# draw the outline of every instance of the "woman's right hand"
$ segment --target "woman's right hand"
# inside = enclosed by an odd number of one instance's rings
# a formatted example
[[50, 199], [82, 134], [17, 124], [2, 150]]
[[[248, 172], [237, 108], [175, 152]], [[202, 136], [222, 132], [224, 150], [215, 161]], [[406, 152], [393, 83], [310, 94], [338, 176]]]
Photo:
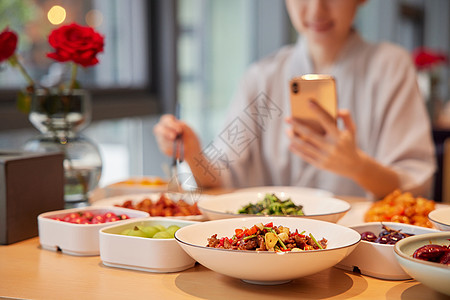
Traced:
[[183, 145], [184, 149], [184, 159], [189, 160], [201, 152], [201, 148], [199, 140], [197, 136], [193, 130], [184, 122], [177, 119], [174, 115], [168, 114], [164, 114], [160, 119], [158, 123], [154, 126], [153, 130], [156, 140], [161, 151], [165, 154], [169, 156], [173, 156], [173, 145], [175, 140], [178, 135], [182, 136]]

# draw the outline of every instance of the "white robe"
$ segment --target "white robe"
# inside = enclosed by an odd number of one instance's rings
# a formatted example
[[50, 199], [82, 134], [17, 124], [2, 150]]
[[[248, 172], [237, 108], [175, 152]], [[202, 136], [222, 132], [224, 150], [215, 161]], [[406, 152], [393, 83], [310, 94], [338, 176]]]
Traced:
[[[318, 188], [330, 191], [337, 195], [362, 196], [371, 196], [352, 180], [327, 171], [321, 170], [307, 163], [288, 150], [289, 140], [286, 133], [288, 126], [284, 121], [285, 117], [290, 115], [290, 107], [288, 83], [292, 77], [314, 72], [307, 48], [306, 39], [300, 37], [296, 45], [284, 47], [274, 54], [252, 65], [246, 73], [231, 106], [222, 131], [218, 135], [217, 139], [205, 148], [204, 152], [220, 171], [221, 180], [226, 187], [237, 187], [280, 185]], [[424, 103], [417, 86], [416, 73], [408, 52], [390, 43], [370, 44], [364, 41], [357, 33], [352, 33], [330, 72], [336, 79], [339, 109], [349, 109], [357, 129], [357, 144], [362, 150], [382, 164], [394, 169], [400, 177], [402, 189], [428, 197], [435, 168], [434, 146], [431, 136], [431, 127]]]

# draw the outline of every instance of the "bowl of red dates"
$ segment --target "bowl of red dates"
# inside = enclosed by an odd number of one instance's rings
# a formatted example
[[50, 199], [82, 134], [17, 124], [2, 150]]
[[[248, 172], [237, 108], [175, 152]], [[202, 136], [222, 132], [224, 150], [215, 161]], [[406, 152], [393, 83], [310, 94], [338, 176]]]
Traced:
[[43, 249], [57, 251], [61, 251], [66, 254], [81, 256], [88, 256], [99, 255], [99, 230], [114, 223], [121, 222], [131, 219], [148, 217], [149, 213], [130, 209], [115, 207], [83, 207], [49, 212], [43, 213], [38, 216], [38, 224], [40, 244]]
[[396, 243], [394, 249], [396, 258], [403, 269], [412, 277], [426, 286], [437, 291], [450, 296], [450, 232], [443, 232], [431, 233], [418, 236], [409, 237]]
[[361, 241], [353, 252], [339, 263], [337, 267], [350, 271], [377, 278], [391, 280], [404, 280], [412, 277], [404, 271], [395, 258], [394, 247], [397, 242], [410, 236], [414, 236], [429, 233], [438, 232], [437, 230], [408, 224], [392, 222], [371, 222], [355, 225], [350, 227], [361, 234]]

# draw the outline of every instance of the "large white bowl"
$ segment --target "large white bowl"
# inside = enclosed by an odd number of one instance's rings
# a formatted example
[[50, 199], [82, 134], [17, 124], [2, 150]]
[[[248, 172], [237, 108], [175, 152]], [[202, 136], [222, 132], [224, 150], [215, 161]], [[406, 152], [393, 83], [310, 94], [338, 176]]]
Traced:
[[[351, 206], [348, 202], [338, 199], [330, 197], [314, 196], [316, 195], [301, 192], [297, 192], [293, 189], [284, 191], [276, 189], [272, 192], [282, 200], [289, 198], [297, 205], [303, 205], [303, 211], [306, 216], [295, 216], [295, 217], [316, 219], [335, 223], [349, 211]], [[237, 210], [250, 203], [255, 203], [263, 199], [267, 193], [272, 193], [268, 188], [260, 192], [254, 191], [235, 192], [213, 196], [202, 196], [198, 203], [198, 207], [202, 213], [210, 220], [214, 220], [228, 218], [240, 218], [248, 216], [256, 216], [258, 215], [239, 214]]]
[[[352, 253], [340, 262], [337, 267], [350, 271], [358, 271], [362, 274], [382, 279], [395, 280], [404, 280], [412, 277], [405, 272], [396, 259], [394, 252], [394, 245], [382, 244], [362, 240]], [[390, 228], [397, 230], [401, 230], [401, 232], [416, 235], [437, 232], [437, 230], [401, 223], [386, 222], [369, 222], [349, 227], [360, 233], [367, 231], [371, 231], [378, 236], [382, 230], [382, 223]]]
[[106, 266], [159, 273], [174, 272], [182, 271], [195, 265], [195, 260], [193, 259], [183, 251], [174, 238], [166, 239], [159, 239], [120, 235], [119, 233], [126, 229], [142, 226], [161, 225], [168, 227], [171, 225], [176, 225], [182, 227], [196, 223], [197, 222], [161, 217], [153, 217], [148, 219], [132, 221], [106, 227], [100, 230], [100, 258]]
[[[90, 211], [95, 214], [103, 214], [107, 212], [112, 212], [116, 214], [125, 214], [132, 218], [144, 218], [150, 215], [145, 212], [117, 207], [85, 207], [55, 211], [43, 213], [38, 216], [38, 226], [40, 243], [43, 249], [55, 251], [60, 250], [64, 253], [79, 256], [88, 256], [99, 255], [99, 230], [112, 224], [113, 223], [87, 224], [75, 224], [51, 219], [57, 217], [62, 217], [69, 213]], [[116, 221], [116, 223], [125, 221]]]
[[[286, 282], [296, 278], [309, 275], [326, 269], [335, 265], [350, 253], [360, 241], [360, 234], [352, 229], [332, 223], [310, 219], [283, 217], [248, 217], [246, 218], [236, 218], [211, 221], [195, 224], [179, 229], [175, 234], [175, 239], [186, 252], [199, 263], [216, 272], [252, 283], [263, 284], [277, 284]], [[218, 238], [226, 236], [230, 237], [234, 235], [236, 229], [245, 227], [249, 228], [260, 222], [264, 224], [271, 222], [276, 226], [289, 227], [291, 232], [297, 230], [301, 231], [305, 230], [307, 234], [312, 233], [316, 239], [326, 238], [328, 242], [327, 248], [323, 250], [316, 250], [296, 252], [284, 252], [280, 253], [263, 251], [251, 251], [222, 249], [207, 247], [208, 239], [216, 233]]]
[[423, 284], [433, 289], [450, 296], [450, 266], [418, 259], [412, 257], [413, 253], [419, 248], [427, 244], [450, 245], [450, 232], [437, 232], [405, 238], [396, 243], [394, 249], [397, 259], [403, 269], [415, 279], [419, 281]]
[[443, 231], [450, 231], [450, 207], [446, 207], [444, 208], [440, 208], [430, 212], [428, 216], [429, 219], [436, 228]]

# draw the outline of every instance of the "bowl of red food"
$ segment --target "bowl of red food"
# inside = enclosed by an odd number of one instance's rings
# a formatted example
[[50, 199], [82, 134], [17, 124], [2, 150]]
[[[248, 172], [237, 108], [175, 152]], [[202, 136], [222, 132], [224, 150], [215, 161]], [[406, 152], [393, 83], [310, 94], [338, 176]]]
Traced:
[[83, 208], [78, 208], [55, 211], [43, 213], [38, 216], [38, 226], [40, 243], [42, 248], [47, 250], [58, 251], [68, 254], [80, 256], [86, 256], [99, 255], [99, 230], [114, 223], [136, 218], [144, 218], [150, 215], [145, 212], [130, 209], [115, 207], [85, 207]]
[[403, 269], [413, 278], [432, 289], [450, 296], [450, 232], [438, 232], [409, 237], [402, 240], [397, 243], [394, 248], [396, 258]]
[[334, 223], [310, 219], [286, 217], [248, 217], [246, 218], [234, 218], [217, 220], [199, 223], [181, 228], [175, 234], [175, 238], [181, 247], [196, 261], [213, 271], [251, 283], [268, 285], [284, 283], [296, 278], [316, 273], [333, 266], [349, 254], [360, 241], [360, 234], [354, 230]]
[[340, 262], [337, 267], [348, 271], [352, 271], [373, 277], [390, 280], [404, 280], [412, 277], [404, 271], [397, 261], [394, 254], [394, 245], [399, 241], [409, 236], [419, 235], [428, 233], [437, 232], [437, 230], [427, 228], [408, 224], [392, 222], [370, 222], [356, 225], [349, 227], [360, 233], [362, 238], [361, 242], [351, 254]]

